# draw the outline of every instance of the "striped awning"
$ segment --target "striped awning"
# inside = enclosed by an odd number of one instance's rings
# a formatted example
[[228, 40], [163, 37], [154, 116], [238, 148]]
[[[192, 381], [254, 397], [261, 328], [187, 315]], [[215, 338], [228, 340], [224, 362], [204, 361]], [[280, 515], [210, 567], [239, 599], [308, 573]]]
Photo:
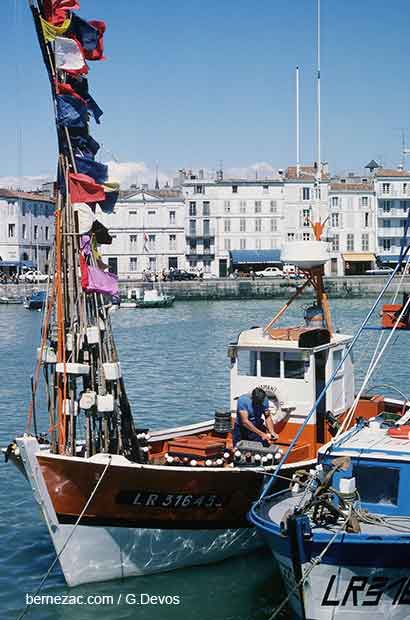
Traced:
[[349, 253], [344, 253], [342, 256], [344, 261], [347, 262], [371, 262], [375, 261], [375, 256], [373, 253], [359, 252], [353, 252]]

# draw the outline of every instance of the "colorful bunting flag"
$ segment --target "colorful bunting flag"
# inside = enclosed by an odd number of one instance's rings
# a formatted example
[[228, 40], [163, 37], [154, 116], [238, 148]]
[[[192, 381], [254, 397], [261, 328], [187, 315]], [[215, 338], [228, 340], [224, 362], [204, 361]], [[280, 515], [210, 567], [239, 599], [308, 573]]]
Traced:
[[61, 37], [57, 37], [55, 40], [55, 54], [56, 68], [66, 70], [75, 70], [73, 71], [83, 70], [86, 65], [83, 54], [80, 47], [76, 41], [72, 39]]
[[108, 214], [113, 213], [115, 206], [119, 196], [120, 184], [115, 182], [110, 182], [103, 185], [105, 192], [105, 201], [98, 201], [99, 206], [103, 212]]
[[89, 23], [98, 30], [98, 37], [97, 44], [96, 48], [90, 51], [86, 50], [85, 56], [87, 60], [96, 61], [105, 59], [103, 54], [104, 50], [104, 44], [103, 37], [106, 30], [106, 25], [104, 21], [95, 20], [91, 20]]
[[62, 94], [69, 95], [76, 98], [81, 101], [84, 105], [87, 105], [87, 103], [75, 90], [72, 86], [72, 85], [68, 83], [64, 83], [56, 82], [56, 90], [57, 94]]
[[70, 197], [72, 202], [85, 202], [87, 203], [104, 202], [105, 198], [105, 192], [103, 187], [95, 182], [92, 178], [87, 175], [79, 173], [69, 173], [69, 185]]
[[44, 13], [47, 20], [48, 21], [55, 25], [59, 25], [66, 19], [68, 11], [77, 10], [80, 8], [79, 2], [76, 0], [43, 0], [44, 8]]
[[95, 161], [91, 158], [80, 156], [76, 156], [75, 158], [78, 172], [85, 174], [93, 178], [96, 183], [102, 184], [106, 182], [108, 177], [108, 166], [99, 162]]
[[76, 92], [87, 104], [89, 111], [93, 115], [96, 122], [98, 125], [100, 123], [100, 119], [103, 114], [103, 112], [96, 102], [89, 93], [88, 84], [88, 80], [81, 76], [71, 76], [67, 76], [67, 81], [73, 88]]
[[86, 156], [90, 158], [94, 158], [98, 151], [100, 147], [97, 141], [92, 138], [87, 132], [88, 131], [75, 128], [76, 129], [70, 129], [70, 136], [71, 142], [75, 150], [78, 154]]
[[67, 127], [87, 127], [88, 117], [87, 108], [82, 101], [75, 97], [68, 95], [56, 95], [57, 118], [58, 124]]
[[97, 49], [99, 41], [99, 31], [88, 22], [84, 20], [77, 15], [72, 15], [71, 23], [70, 27], [69, 34], [75, 37], [85, 51], [86, 52], [92, 52]]
[[70, 26], [71, 22], [71, 18], [65, 19], [61, 25], [62, 26], [58, 26], [51, 24], [42, 18], [40, 17], [43, 34], [44, 38], [47, 43], [54, 41], [58, 37], [63, 35], [67, 31]]

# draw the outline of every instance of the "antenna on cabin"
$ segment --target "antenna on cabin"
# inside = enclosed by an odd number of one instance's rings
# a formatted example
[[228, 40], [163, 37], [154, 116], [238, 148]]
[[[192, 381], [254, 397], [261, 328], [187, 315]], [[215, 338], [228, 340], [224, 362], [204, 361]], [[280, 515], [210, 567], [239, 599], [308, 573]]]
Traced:
[[296, 175], [299, 179], [300, 171], [300, 116], [299, 93], [299, 68], [297, 65], [296, 70]]

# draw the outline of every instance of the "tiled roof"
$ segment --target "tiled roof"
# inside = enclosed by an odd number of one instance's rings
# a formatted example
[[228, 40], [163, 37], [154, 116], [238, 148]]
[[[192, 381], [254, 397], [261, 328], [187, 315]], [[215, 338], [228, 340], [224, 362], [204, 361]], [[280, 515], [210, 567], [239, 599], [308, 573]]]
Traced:
[[410, 177], [410, 172], [396, 169], [378, 169], [376, 173], [376, 177]]
[[[303, 165], [305, 166], [300, 166], [299, 173], [299, 178], [297, 175], [297, 166], [290, 166], [286, 169], [285, 174], [286, 179], [296, 179], [315, 180], [317, 172], [315, 166], [309, 166]], [[322, 179], [326, 180], [329, 178], [328, 174], [322, 173]]]
[[37, 194], [29, 192], [24, 192], [15, 190], [11, 190], [3, 188], [0, 188], [0, 199], [4, 198], [7, 199], [22, 199], [35, 201], [39, 202], [43, 202], [54, 203], [55, 202], [53, 198], [41, 194]]
[[347, 183], [335, 182], [330, 184], [330, 192], [361, 192], [368, 193], [374, 191], [373, 185], [366, 183]]

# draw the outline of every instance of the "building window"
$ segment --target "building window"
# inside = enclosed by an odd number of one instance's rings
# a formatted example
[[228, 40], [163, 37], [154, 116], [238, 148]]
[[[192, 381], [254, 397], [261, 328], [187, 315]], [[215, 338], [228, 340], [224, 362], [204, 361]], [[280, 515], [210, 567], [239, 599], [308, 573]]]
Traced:
[[383, 219], [385, 220], [382, 220], [382, 227], [385, 228], [390, 228], [391, 226], [391, 221], [387, 219]]
[[45, 228], [45, 240], [48, 241], [49, 239], [49, 228], [47, 225]]
[[262, 248], [262, 244], [260, 239], [256, 239], [256, 249], [259, 250]]
[[130, 210], [129, 212], [129, 216], [135, 216], [137, 215], [137, 211], [135, 210]]
[[133, 256], [129, 258], [129, 271], [132, 272], [136, 272], [137, 270], [137, 257]]
[[148, 216], [154, 216], [156, 215], [156, 211], [154, 210], [148, 210], [147, 212]]
[[246, 249], [246, 239], [240, 239], [240, 249]]
[[383, 239], [382, 242], [383, 246], [383, 250], [386, 251], [390, 251], [391, 249], [391, 240], [389, 239]]
[[190, 202], [189, 205], [189, 216], [191, 217], [195, 217], [196, 215], [196, 202]]
[[270, 212], [273, 213], [277, 213], [277, 201], [275, 200], [271, 200], [270, 203]]
[[333, 235], [332, 242], [332, 252], [339, 252], [340, 245], [339, 244], [339, 235]]
[[385, 194], [390, 194], [391, 190], [391, 184], [389, 183], [382, 183], [382, 193]]
[[224, 201], [224, 212], [226, 213], [230, 213], [230, 210], [231, 206], [230, 201]]
[[203, 222], [203, 233], [204, 237], [209, 237], [210, 235], [210, 221], [206, 219], [204, 219]]
[[227, 252], [228, 251], [231, 249], [231, 240], [229, 239], [224, 239], [224, 248]]
[[309, 187], [303, 187], [302, 190], [302, 199], [305, 200], [310, 200], [311, 196], [311, 191]]
[[149, 269], [151, 272], [155, 272], [156, 270], [156, 257], [149, 257]]
[[[38, 227], [36, 224], [34, 227], [34, 239], [37, 240], [38, 238]], [[14, 236], [14, 235], [15, 234], [11, 235]], [[14, 225], [13, 226], [14, 228]]]
[[[8, 224], [8, 237], [10, 238], [14, 238], [15, 236], [15, 225], [13, 222], [12, 224]], [[35, 226], [35, 231], [37, 228], [37, 226]]]
[[196, 220], [190, 220], [189, 225], [189, 230], [190, 236], [195, 236], [196, 234]]
[[368, 207], [368, 197], [366, 196], [362, 196], [360, 199], [360, 206], [366, 208]]
[[263, 191], [264, 193], [268, 193], [269, 191], [269, 185], [263, 185]]
[[151, 234], [149, 235], [148, 236], [148, 240], [149, 246], [151, 250], [155, 249], [155, 246], [156, 238], [155, 234]]
[[244, 200], [240, 201], [240, 213], [246, 213], [246, 207], [247, 205], [246, 201], [242, 201]]
[[382, 206], [383, 212], [387, 213], [390, 212], [391, 208], [391, 204], [390, 201], [385, 200], [382, 202]]
[[27, 212], [27, 207], [25, 202], [23, 200], [22, 205], [22, 215], [25, 216]]
[[402, 188], [402, 190], [403, 194], [407, 195], [408, 188], [408, 184], [407, 183], [403, 183]]
[[303, 241], [309, 241], [310, 239], [310, 233], [308, 233], [304, 232], [303, 235]]
[[204, 201], [203, 204], [203, 216], [210, 216], [210, 202], [208, 201]]
[[176, 249], [176, 236], [175, 234], [171, 234], [170, 236], [169, 234], [169, 248], [171, 251], [175, 251]]
[[255, 222], [255, 232], [261, 232], [262, 230], [262, 220], [260, 219], [256, 219]]
[[302, 214], [302, 218], [303, 226], [305, 227], [309, 227], [310, 225], [310, 209], [303, 209]]
[[169, 211], [169, 223], [171, 224], [175, 224], [176, 220], [176, 212], [174, 210], [170, 210], [172, 211]]
[[337, 196], [332, 196], [331, 199], [331, 206], [334, 207], [338, 207], [339, 205], [339, 197]]
[[365, 212], [364, 215], [364, 226], [365, 228], [369, 227], [369, 212]]
[[262, 205], [261, 201], [255, 201], [255, 213], [261, 213], [262, 211]]
[[224, 222], [224, 232], [230, 232], [231, 230], [231, 220], [229, 219], [225, 219]]
[[332, 213], [331, 216], [331, 225], [333, 228], [338, 227], [339, 227], [340, 223], [339, 213]]
[[232, 193], [238, 193], [238, 187], [237, 185], [233, 185], [232, 188]]
[[350, 233], [348, 234], [347, 235], [347, 251], [354, 251], [354, 235]]
[[293, 241], [295, 238], [295, 233], [291, 232], [293, 233], [288, 233], [287, 236], [287, 240], [289, 241]]
[[8, 216], [12, 217], [13, 215], [14, 217], [14, 207], [13, 203], [9, 203], [8, 206]]
[[135, 234], [129, 236], [129, 242], [131, 246], [135, 246], [137, 243], [137, 235]]
[[369, 234], [367, 233], [363, 234], [362, 235], [362, 251], [367, 252], [369, 249]]
[[270, 221], [270, 228], [271, 232], [277, 232], [277, 220], [273, 218]]
[[23, 224], [22, 227], [22, 238], [25, 239], [26, 239], [27, 230], [26, 229], [26, 224]]
[[244, 219], [240, 219], [240, 232], [246, 232], [246, 219], [242, 218]]
[[204, 194], [205, 192], [205, 186], [203, 185], [195, 185], [194, 189], [194, 193], [199, 194]]

